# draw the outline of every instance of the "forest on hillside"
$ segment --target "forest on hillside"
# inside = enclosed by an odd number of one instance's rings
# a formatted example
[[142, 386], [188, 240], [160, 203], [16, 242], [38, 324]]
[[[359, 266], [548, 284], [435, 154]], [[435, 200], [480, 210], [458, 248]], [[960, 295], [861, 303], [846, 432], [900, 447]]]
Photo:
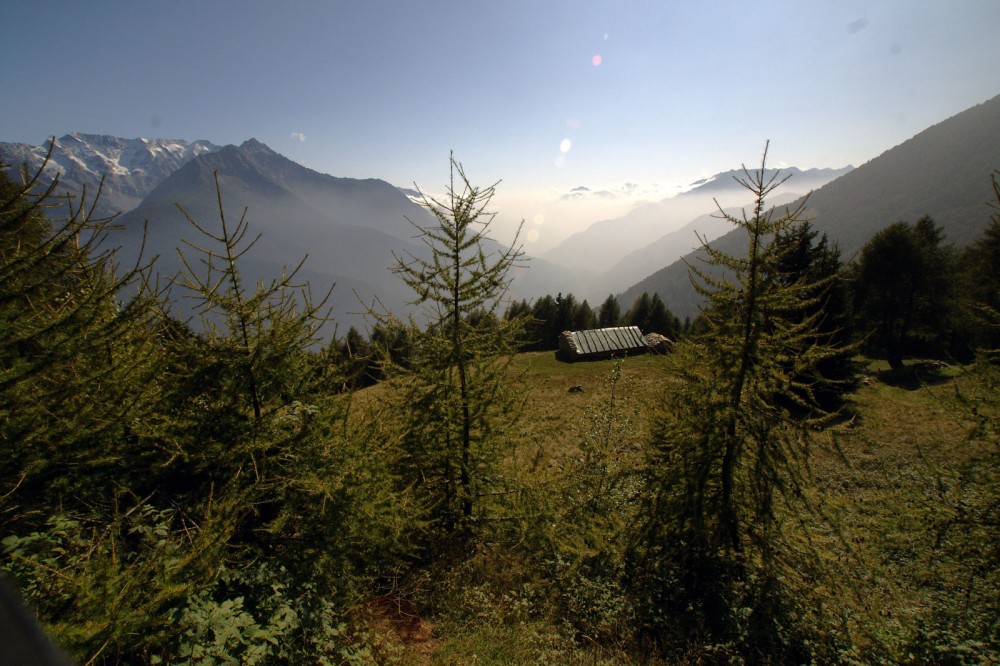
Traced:
[[[193, 219], [179, 275], [157, 279], [152, 259], [121, 267], [111, 246], [114, 220], [94, 217], [93, 200], [57, 197], [32, 174], [0, 182], [0, 566], [53, 642], [80, 664], [746, 663], [990, 663], [1000, 658], [1000, 448], [1000, 174], [989, 174], [996, 197], [986, 234], [959, 253], [929, 217], [893, 224], [872, 236], [852, 263], [802, 218], [802, 207], [779, 214], [765, 204], [783, 180], [766, 169], [766, 149], [760, 165], [739, 178], [756, 205], [730, 222], [747, 237], [747, 253], [734, 255], [706, 246], [710, 270], [692, 265], [690, 276], [707, 305], [696, 319], [681, 321], [652, 293], [623, 308], [612, 295], [596, 308], [569, 293], [516, 303], [505, 299], [514, 268], [524, 260], [516, 241], [489, 253], [492, 187], [476, 186], [453, 158], [445, 197], [423, 201], [435, 223], [419, 231], [429, 254], [398, 256], [393, 270], [422, 311], [421, 323], [372, 307], [369, 328], [324, 342], [325, 294], [311, 293], [294, 268], [252, 285], [241, 276], [240, 259], [256, 236], [219, 188], [217, 219]], [[571, 426], [555, 421], [558, 404], [531, 404], [532, 378], [524, 359], [550, 358], [561, 330], [627, 325], [673, 339], [669, 354], [644, 359], [645, 399], [629, 391], [628, 363], [612, 362], [597, 401]], [[926, 420], [926, 433], [902, 429], [915, 404]], [[885, 503], [897, 513], [898, 526], [876, 509]], [[894, 536], [871, 548], [880, 530]]]

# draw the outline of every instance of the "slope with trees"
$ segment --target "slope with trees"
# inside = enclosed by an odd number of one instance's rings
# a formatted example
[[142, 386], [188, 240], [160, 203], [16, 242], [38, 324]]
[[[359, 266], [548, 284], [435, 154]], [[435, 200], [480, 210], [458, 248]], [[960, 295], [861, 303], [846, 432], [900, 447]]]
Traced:
[[[914, 220], [926, 215], [934, 219], [948, 239], [959, 248], [967, 247], [987, 226], [989, 221], [983, 205], [993, 197], [988, 176], [1000, 161], [1000, 100], [998, 96], [931, 127], [817, 190], [809, 196], [806, 214], [814, 229], [838, 245], [845, 260], [850, 262], [866, 241], [879, 230], [901, 219]], [[643, 292], [658, 293], [670, 309], [681, 317], [694, 317], [704, 302], [687, 280], [687, 265], [703, 261], [707, 255], [699, 250], [643, 279], [619, 295], [622, 302], [631, 302]], [[735, 231], [713, 240], [711, 246], [728, 253], [742, 253], [746, 248], [746, 240]], [[795, 209], [803, 200], [796, 200], [788, 208]]]
[[135, 270], [117, 274], [112, 254], [101, 249], [108, 221], [89, 217], [87, 206], [72, 206], [63, 222], [50, 222], [39, 209], [49, 204], [52, 190], [36, 191], [31, 181], [22, 187], [4, 182], [2, 212], [3, 328], [0, 438], [4, 443], [0, 521], [4, 570], [12, 576], [52, 637], [82, 663], [152, 663], [223, 660], [295, 662], [359, 646], [342, 635], [351, 601], [399, 552], [403, 532], [397, 512], [407, 504], [385, 498], [388, 456], [376, 424], [349, 420], [343, 401], [329, 387], [339, 384], [338, 371], [313, 349], [317, 310], [293, 294], [290, 274], [256, 287], [245, 285], [238, 266], [246, 229], [244, 220], [230, 227], [218, 197], [220, 232], [203, 222], [185, 288], [208, 322], [195, 334]]

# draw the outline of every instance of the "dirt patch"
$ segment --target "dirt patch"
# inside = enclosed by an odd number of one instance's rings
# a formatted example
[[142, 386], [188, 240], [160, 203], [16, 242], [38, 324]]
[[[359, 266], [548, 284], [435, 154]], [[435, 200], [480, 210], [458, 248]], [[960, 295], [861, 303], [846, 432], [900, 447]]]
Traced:
[[431, 657], [439, 645], [439, 641], [434, 638], [432, 627], [429, 622], [421, 617], [416, 606], [409, 600], [390, 595], [384, 595], [369, 602], [368, 607], [374, 624], [396, 640], [415, 661], [411, 663], [431, 664]]

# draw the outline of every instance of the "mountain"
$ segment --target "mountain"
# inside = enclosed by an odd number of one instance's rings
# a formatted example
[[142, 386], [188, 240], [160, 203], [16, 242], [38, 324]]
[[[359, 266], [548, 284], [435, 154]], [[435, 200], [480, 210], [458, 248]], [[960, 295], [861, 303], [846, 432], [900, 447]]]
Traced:
[[[912, 222], [928, 214], [943, 228], [946, 241], [962, 247], [974, 241], [988, 225], [992, 192], [990, 174], [1000, 167], [1000, 95], [931, 127], [817, 190], [808, 199], [806, 216], [811, 219], [813, 228], [837, 243], [845, 260], [851, 259], [875, 232], [901, 219]], [[679, 260], [640, 281], [619, 296], [621, 302], [630, 303], [644, 291], [657, 292], [670, 309], [680, 317], [696, 315], [701, 302], [687, 278], [687, 266]], [[744, 253], [747, 245], [739, 230], [734, 230], [712, 242], [713, 246], [732, 253]], [[701, 254], [695, 251], [684, 258], [689, 262], [697, 261]], [[786, 187], [793, 190], [796, 186], [791, 180]]]
[[[308, 280], [314, 295], [324, 294], [335, 284], [329, 304], [339, 327], [365, 324], [360, 312], [376, 298], [394, 313], [406, 316], [412, 295], [390, 269], [396, 255], [426, 256], [426, 246], [414, 237], [418, 232], [413, 225], [434, 226], [435, 220], [427, 210], [413, 202], [404, 192], [383, 180], [334, 177], [308, 169], [288, 159], [252, 138], [239, 146], [227, 146], [189, 161], [149, 193], [137, 208], [118, 218], [123, 230], [115, 241], [122, 246], [121, 258], [124, 263], [134, 262], [144, 241], [146, 257], [158, 255], [157, 270], [163, 275], [175, 275], [182, 265], [175, 248], [184, 247], [183, 240], [203, 242], [177, 206], [207, 229], [217, 230], [219, 217], [214, 175], [218, 175], [227, 220], [234, 226], [246, 208], [251, 239], [260, 233], [260, 239], [240, 263], [248, 283], [277, 276], [283, 266], [290, 269], [308, 256], [299, 278]], [[512, 295], [521, 298], [545, 294], [551, 285], [573, 284], [566, 270], [543, 261], [531, 261], [529, 270], [518, 270]], [[486, 251], [499, 251], [501, 246], [493, 243]]]
[[403, 309], [407, 297], [400, 281], [389, 271], [394, 252], [421, 252], [421, 245], [413, 241], [414, 230], [406, 217], [421, 225], [431, 223], [430, 215], [393, 186], [381, 180], [339, 178], [313, 171], [289, 160], [253, 138], [236, 147], [232, 145], [198, 156], [182, 166], [150, 192], [138, 207], [118, 218], [123, 231], [117, 240], [122, 246], [122, 261], [134, 262], [145, 232], [146, 256], [158, 255], [157, 270], [163, 275], [173, 275], [182, 267], [175, 248], [185, 248], [183, 240], [204, 243], [178, 207], [210, 231], [218, 230], [219, 216], [214, 173], [218, 175], [227, 221], [234, 226], [246, 209], [250, 232], [248, 240], [260, 234], [260, 239], [240, 263], [248, 283], [277, 276], [283, 266], [290, 270], [308, 256], [300, 278], [309, 281], [314, 295], [320, 295], [336, 284], [330, 305], [340, 323], [361, 323], [357, 313], [377, 295], [392, 310]]
[[[104, 135], [69, 133], [56, 141], [42, 179], [41, 186], [48, 186], [57, 173], [61, 173], [59, 194], [70, 193], [77, 197], [85, 189], [91, 199], [105, 177], [96, 214], [104, 216], [133, 209], [162, 181], [187, 162], [200, 155], [218, 150], [218, 146], [203, 140], [191, 142], [176, 140], [142, 138], [126, 139]], [[32, 174], [41, 167], [52, 143], [51, 139], [39, 146], [15, 143], [0, 143], [0, 161], [17, 180], [17, 170], [25, 163]]]
[[[734, 176], [742, 175], [740, 170], [720, 173], [682, 193], [668, 199], [639, 206], [622, 217], [596, 222], [584, 230], [572, 235], [542, 255], [547, 260], [567, 267], [588, 269], [600, 272], [612, 271], [630, 255], [674, 232], [698, 217], [716, 210], [716, 201], [723, 207], [739, 206], [747, 202], [746, 192], [734, 180]], [[793, 167], [782, 172], [793, 176], [795, 192], [804, 194], [829, 182], [849, 171], [851, 167], [840, 169], [811, 169], [803, 171]], [[614, 273], [608, 277], [609, 287], [622, 288], [680, 256], [682, 252], [672, 257], [665, 257], [648, 271], [637, 276], [620, 276]]]
[[[720, 217], [718, 210], [712, 213], [701, 215], [679, 229], [669, 233], [643, 247], [628, 254], [607, 272], [601, 275], [601, 281], [606, 286], [605, 290], [613, 293], [625, 289], [660, 269], [666, 264], [672, 263], [700, 246], [700, 239], [711, 241], [731, 231], [731, 224]], [[775, 197], [771, 203], [778, 205], [791, 202], [799, 196], [794, 194], [785, 194]], [[739, 214], [741, 207], [728, 207], [723, 210], [728, 214]]]
[[[41, 181], [46, 187], [57, 173], [61, 174], [58, 192], [78, 196], [86, 188], [90, 202], [104, 178], [96, 213], [101, 217], [124, 212], [115, 225], [124, 228], [110, 240], [121, 247], [119, 257], [123, 264], [134, 262], [144, 241], [146, 258], [159, 255], [158, 268], [163, 275], [174, 275], [182, 266], [175, 249], [182, 244], [181, 239], [196, 240], [196, 233], [175, 204], [179, 204], [196, 220], [212, 228], [219, 221], [213, 173], [218, 172], [228, 219], [234, 224], [246, 207], [252, 234], [263, 236], [243, 262], [249, 280], [271, 278], [310, 255], [299, 276], [310, 282], [314, 294], [324, 293], [335, 282], [330, 305], [341, 326], [364, 323], [357, 313], [376, 296], [395, 313], [405, 316], [411, 296], [390, 270], [394, 252], [420, 255], [426, 251], [412, 223], [433, 226], [433, 217], [417, 203], [419, 193], [375, 179], [339, 178], [307, 169], [251, 138], [239, 146], [220, 147], [208, 142], [141, 138], [127, 139], [104, 135], [69, 133], [56, 141]], [[541, 259], [533, 259], [516, 269], [511, 296], [520, 299], [568, 290], [588, 280], [586, 272], [569, 270]], [[0, 142], [0, 161], [17, 177], [16, 171], [25, 163], [31, 172], [41, 167], [52, 141], [39, 146]], [[501, 251], [502, 246], [493, 242], [486, 250]]]

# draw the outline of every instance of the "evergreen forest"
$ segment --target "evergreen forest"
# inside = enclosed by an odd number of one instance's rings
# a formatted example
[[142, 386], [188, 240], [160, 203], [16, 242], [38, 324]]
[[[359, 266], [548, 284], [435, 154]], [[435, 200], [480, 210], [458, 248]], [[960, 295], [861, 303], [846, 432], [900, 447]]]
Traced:
[[[747, 253], [733, 256], [706, 245], [707, 265], [689, 265], [690, 279], [706, 304], [697, 318], [680, 321], [654, 292], [629, 303], [577, 301], [570, 290], [524, 302], [507, 297], [515, 268], [527, 265], [517, 238], [491, 238], [493, 186], [478, 185], [452, 156], [443, 197], [422, 196], [435, 225], [414, 230], [427, 252], [397, 256], [392, 272], [411, 290], [416, 317], [369, 307], [367, 329], [340, 331], [294, 265], [260, 283], [243, 279], [240, 259], [258, 239], [245, 214], [217, 183], [217, 215], [210, 220], [191, 216], [178, 275], [158, 276], [155, 256], [122, 266], [115, 252], [115, 220], [94, 215], [100, 191], [62, 198], [25, 170], [19, 182], [0, 173], [0, 571], [60, 651], [79, 664], [989, 664], [1000, 659], [1000, 173], [982, 174], [997, 196], [980, 211], [991, 223], [981, 238], [957, 250], [930, 217], [891, 222], [849, 260], [796, 209], [768, 207], [784, 180], [766, 166], [767, 148], [759, 164], [737, 178], [755, 204], [727, 220], [747, 238]], [[561, 331], [634, 325], [671, 339], [669, 352], [590, 363], [563, 363], [553, 357]]]

